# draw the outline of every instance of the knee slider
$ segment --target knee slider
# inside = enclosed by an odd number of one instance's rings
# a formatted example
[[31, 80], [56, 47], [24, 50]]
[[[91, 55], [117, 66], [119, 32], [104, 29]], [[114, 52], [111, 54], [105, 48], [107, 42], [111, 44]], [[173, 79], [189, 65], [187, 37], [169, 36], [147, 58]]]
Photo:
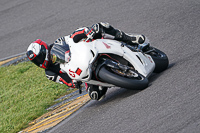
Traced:
[[45, 71], [45, 72], [47, 79], [54, 81], [56, 81], [56, 79], [58, 75], [55, 73], [51, 71]]
[[98, 92], [96, 91], [92, 91], [90, 95], [90, 98], [93, 100], [98, 100]]

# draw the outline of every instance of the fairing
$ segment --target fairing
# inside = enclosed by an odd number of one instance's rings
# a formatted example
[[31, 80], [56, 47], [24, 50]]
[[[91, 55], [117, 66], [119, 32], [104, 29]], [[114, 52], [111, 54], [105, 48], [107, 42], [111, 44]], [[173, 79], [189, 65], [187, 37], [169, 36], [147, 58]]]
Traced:
[[[133, 52], [128, 48], [127, 47], [122, 45], [122, 43], [114, 40], [104, 39], [98, 39], [92, 42], [84, 42], [74, 43], [72, 39], [70, 37], [68, 40], [69, 42], [71, 54], [71, 60], [67, 63], [61, 65], [61, 68], [67, 72], [70, 77], [70, 78], [87, 82], [91, 79], [91, 72], [92, 64], [99, 54], [104, 53], [108, 54], [110, 53], [118, 55], [124, 58], [132, 64], [136, 70], [144, 76], [147, 77], [151, 74], [155, 67], [155, 64], [152, 59], [151, 56], [144, 54], [140, 52]], [[77, 75], [77, 70], [81, 70], [81, 74], [80, 71]]]

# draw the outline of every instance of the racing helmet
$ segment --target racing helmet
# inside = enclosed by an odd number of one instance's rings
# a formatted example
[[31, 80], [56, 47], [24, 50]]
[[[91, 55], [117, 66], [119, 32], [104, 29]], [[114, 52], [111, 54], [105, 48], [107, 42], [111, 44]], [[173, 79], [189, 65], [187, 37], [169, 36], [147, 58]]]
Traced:
[[49, 52], [49, 47], [45, 42], [40, 39], [37, 39], [37, 40], [31, 43], [28, 48], [26, 54], [29, 59], [30, 60], [35, 64], [40, 67], [46, 69], [48, 67], [50, 59]]

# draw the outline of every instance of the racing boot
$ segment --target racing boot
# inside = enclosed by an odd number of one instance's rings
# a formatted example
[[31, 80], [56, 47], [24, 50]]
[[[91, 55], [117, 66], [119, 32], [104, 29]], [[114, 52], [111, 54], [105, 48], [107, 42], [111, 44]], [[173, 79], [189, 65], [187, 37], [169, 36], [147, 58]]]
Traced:
[[[113, 28], [109, 23], [103, 22], [99, 22], [101, 23], [97, 23], [92, 26], [92, 29], [97, 33], [99, 33], [103, 34], [104, 39], [105, 38], [112, 39], [120, 41], [122, 41], [131, 45], [132, 43], [132, 45], [143, 44], [145, 40], [145, 36], [143, 35], [129, 35], [125, 33], [120, 30]], [[104, 38], [105, 34], [107, 34], [106, 38], [105, 36]], [[108, 36], [110, 37], [107, 37]]]
[[125, 33], [120, 30], [113, 28], [109, 23], [103, 22], [99, 22], [101, 23], [97, 23], [92, 26], [92, 28], [96, 33], [100, 33], [103, 37], [105, 39], [112, 39], [125, 42], [126, 43], [133, 46], [142, 51], [148, 48], [150, 46], [144, 45], [140, 45], [143, 44], [145, 41], [145, 36], [143, 35], [129, 35]]
[[[117, 32], [117, 30], [112, 27], [109, 23], [105, 22], [102, 22], [94, 24], [91, 28], [95, 31], [96, 35], [94, 36], [99, 35], [100, 35], [100, 38], [109, 39], [114, 39]], [[98, 37], [94, 37], [94, 38], [98, 38], [99, 36]]]
[[115, 39], [121, 41], [125, 42], [126, 43], [135, 47], [137, 47], [135, 48], [139, 50], [137, 51], [141, 51], [143, 52], [147, 51], [150, 45], [149, 46], [149, 42], [148, 44], [143, 43], [145, 42], [145, 36], [143, 35], [129, 35], [119, 30], [116, 32], [116, 34]]
[[115, 40], [122, 41], [131, 45], [135, 46], [136, 45], [143, 44], [145, 40], [145, 36], [143, 35], [129, 35], [119, 30], [116, 31]]

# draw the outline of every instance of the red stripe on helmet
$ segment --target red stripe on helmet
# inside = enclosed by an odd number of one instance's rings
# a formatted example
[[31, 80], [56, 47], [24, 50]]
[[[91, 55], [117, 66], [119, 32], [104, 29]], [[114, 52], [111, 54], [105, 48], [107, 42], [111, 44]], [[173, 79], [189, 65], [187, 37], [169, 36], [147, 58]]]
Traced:
[[48, 51], [48, 48], [46, 42], [42, 41], [41, 39], [38, 39], [32, 43], [37, 43], [44, 46]]
[[38, 43], [39, 44], [43, 41], [41, 39], [38, 39], [32, 43]]

